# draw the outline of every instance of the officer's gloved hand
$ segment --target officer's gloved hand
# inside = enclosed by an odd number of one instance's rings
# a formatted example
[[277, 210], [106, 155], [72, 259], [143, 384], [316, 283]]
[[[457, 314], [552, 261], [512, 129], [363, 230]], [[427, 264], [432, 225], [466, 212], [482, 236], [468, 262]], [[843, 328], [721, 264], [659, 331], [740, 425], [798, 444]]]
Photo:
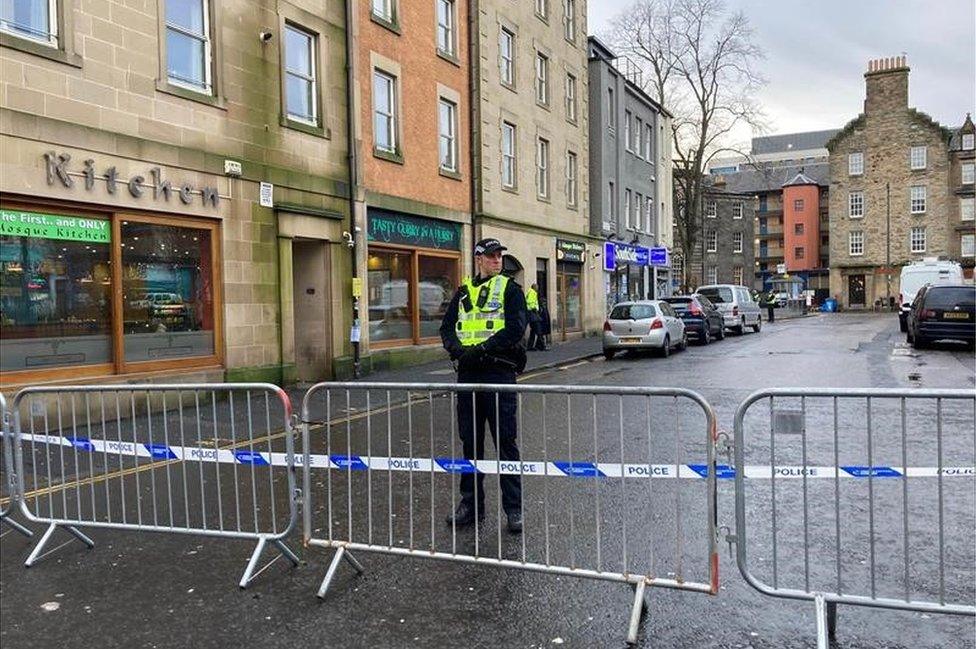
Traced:
[[483, 344], [479, 344], [472, 347], [466, 348], [459, 360], [459, 366], [463, 368], [469, 368], [478, 366], [484, 359], [484, 355], [485, 353]]
[[464, 352], [464, 348], [460, 346], [453, 346], [448, 349], [449, 356], [451, 361], [454, 362], [463, 356]]

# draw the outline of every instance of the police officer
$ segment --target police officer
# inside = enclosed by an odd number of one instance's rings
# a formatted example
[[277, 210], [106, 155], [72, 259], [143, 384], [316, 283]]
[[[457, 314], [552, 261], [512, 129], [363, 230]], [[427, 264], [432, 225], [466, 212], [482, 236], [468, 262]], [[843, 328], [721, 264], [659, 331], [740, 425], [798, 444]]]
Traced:
[[[483, 384], [513, 384], [525, 365], [525, 350], [522, 343], [527, 321], [526, 303], [521, 287], [513, 280], [501, 274], [503, 246], [497, 239], [487, 238], [477, 242], [474, 251], [476, 277], [465, 279], [448, 306], [440, 328], [443, 345], [457, 365], [458, 383]], [[484, 457], [484, 426], [488, 425], [501, 461], [520, 461], [519, 451], [516, 443], [517, 425], [517, 395], [512, 392], [457, 392], [458, 425], [465, 459], [476, 460]], [[447, 523], [459, 526], [469, 525], [485, 517], [483, 474], [462, 473], [460, 481], [461, 501], [456, 511], [447, 517]], [[521, 483], [519, 475], [501, 475], [500, 479], [502, 504], [507, 516], [508, 530], [517, 533], [522, 532]]]
[[530, 333], [528, 343], [528, 351], [540, 351], [544, 350], [544, 343], [541, 332], [541, 325], [542, 321], [538, 293], [536, 284], [532, 284], [525, 295]]

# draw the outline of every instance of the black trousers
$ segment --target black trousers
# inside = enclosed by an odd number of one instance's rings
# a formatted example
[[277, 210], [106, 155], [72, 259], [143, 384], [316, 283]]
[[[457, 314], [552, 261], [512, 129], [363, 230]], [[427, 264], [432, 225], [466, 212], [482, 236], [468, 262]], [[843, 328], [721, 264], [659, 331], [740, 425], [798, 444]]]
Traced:
[[[517, 395], [513, 393], [459, 391], [457, 395], [457, 413], [459, 434], [462, 442], [464, 457], [469, 460], [484, 459], [485, 424], [489, 427], [500, 461], [520, 461], [520, 453], [516, 442], [517, 430]], [[479, 514], [484, 511], [484, 474], [462, 473], [460, 479], [460, 493], [462, 501], [475, 507], [475, 481], [477, 484], [477, 506]], [[507, 512], [521, 512], [521, 480], [519, 475], [501, 475], [502, 507]], [[514, 375], [501, 375], [493, 373], [489, 375], [467, 375], [459, 378], [459, 383], [515, 383]]]
[[530, 333], [527, 346], [527, 349], [532, 350], [544, 350], [545, 346], [541, 332], [541, 319], [537, 316], [533, 318], [531, 316], [529, 322]]

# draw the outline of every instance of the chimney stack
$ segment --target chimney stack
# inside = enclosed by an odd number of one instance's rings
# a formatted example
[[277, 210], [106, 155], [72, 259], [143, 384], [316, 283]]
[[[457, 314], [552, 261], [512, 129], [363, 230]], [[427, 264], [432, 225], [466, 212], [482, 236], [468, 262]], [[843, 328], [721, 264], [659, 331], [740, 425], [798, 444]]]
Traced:
[[867, 70], [864, 76], [866, 81], [866, 96], [864, 106], [865, 114], [881, 113], [908, 108], [908, 78], [910, 70], [907, 63], [907, 55], [869, 60]]

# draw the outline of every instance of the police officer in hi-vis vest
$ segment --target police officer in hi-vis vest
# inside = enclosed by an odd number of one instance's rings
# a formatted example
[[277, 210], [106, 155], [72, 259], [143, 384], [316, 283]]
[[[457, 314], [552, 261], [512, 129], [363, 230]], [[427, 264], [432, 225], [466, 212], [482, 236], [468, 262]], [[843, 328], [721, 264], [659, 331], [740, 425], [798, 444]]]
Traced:
[[[458, 383], [487, 384], [516, 384], [516, 375], [524, 369], [526, 357], [522, 342], [527, 322], [526, 302], [521, 287], [513, 280], [501, 274], [503, 246], [497, 239], [487, 238], [477, 242], [474, 251], [476, 276], [465, 280], [450, 302], [440, 328], [443, 345], [457, 365]], [[517, 425], [517, 395], [513, 392], [460, 392], [457, 396], [457, 419], [465, 459], [474, 460], [484, 458], [484, 429], [486, 422], [491, 432], [501, 461], [520, 461], [519, 451], [516, 443]], [[447, 518], [448, 524], [469, 525], [485, 517], [483, 474], [462, 473], [460, 480], [461, 502], [456, 511]], [[521, 483], [519, 475], [501, 475], [502, 505], [507, 515], [508, 529], [517, 533], [522, 531]]]

